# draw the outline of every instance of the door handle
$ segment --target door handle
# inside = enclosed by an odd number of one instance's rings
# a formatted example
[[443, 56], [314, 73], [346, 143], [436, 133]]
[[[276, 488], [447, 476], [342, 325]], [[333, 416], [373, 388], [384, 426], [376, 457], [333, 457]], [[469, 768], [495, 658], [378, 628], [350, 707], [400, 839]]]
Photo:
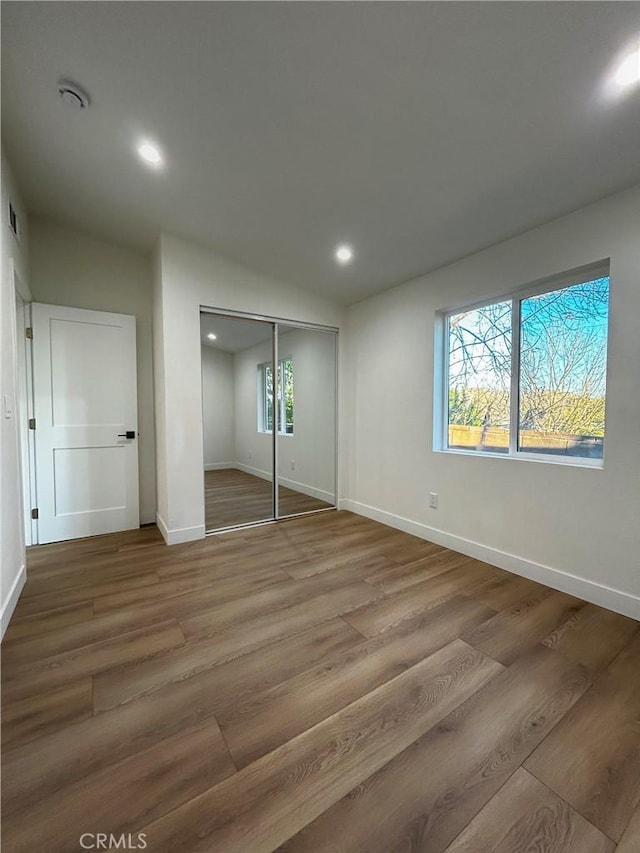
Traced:
[[135, 439], [136, 435], [135, 431], [127, 431], [123, 434], [118, 434], [117, 437], [123, 437], [127, 439]]

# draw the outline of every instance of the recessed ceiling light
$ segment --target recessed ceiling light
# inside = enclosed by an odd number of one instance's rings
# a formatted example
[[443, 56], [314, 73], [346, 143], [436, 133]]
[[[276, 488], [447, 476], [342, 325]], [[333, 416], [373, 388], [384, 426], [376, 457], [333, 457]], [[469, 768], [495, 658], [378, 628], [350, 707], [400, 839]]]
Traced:
[[338, 246], [335, 252], [335, 256], [337, 261], [342, 264], [345, 264], [351, 261], [353, 257], [353, 251], [351, 247], [345, 244]]
[[151, 143], [147, 142], [144, 142], [138, 145], [137, 151], [140, 157], [147, 163], [154, 166], [161, 166], [163, 159], [159, 149]]
[[217, 337], [214, 333], [210, 333], [206, 336], [211, 340], [216, 340], [217, 338]]
[[640, 48], [626, 56], [619, 66], [614, 76], [615, 82], [620, 86], [626, 86], [631, 85], [640, 81]]

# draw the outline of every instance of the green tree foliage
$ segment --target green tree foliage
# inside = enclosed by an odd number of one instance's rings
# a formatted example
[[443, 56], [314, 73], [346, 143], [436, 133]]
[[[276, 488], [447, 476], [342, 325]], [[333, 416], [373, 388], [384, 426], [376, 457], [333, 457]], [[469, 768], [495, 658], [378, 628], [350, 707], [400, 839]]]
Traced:
[[285, 414], [286, 432], [293, 433], [294, 388], [293, 381], [293, 364], [291, 359], [287, 359], [283, 361], [282, 370], [285, 404]]

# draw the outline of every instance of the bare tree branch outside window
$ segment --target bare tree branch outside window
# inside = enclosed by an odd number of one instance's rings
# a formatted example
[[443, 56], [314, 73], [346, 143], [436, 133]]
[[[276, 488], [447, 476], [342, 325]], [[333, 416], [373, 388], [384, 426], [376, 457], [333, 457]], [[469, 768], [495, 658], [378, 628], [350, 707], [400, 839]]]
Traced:
[[602, 457], [605, 423], [606, 356], [609, 289], [608, 276], [520, 300], [520, 328], [519, 401], [511, 401], [512, 299], [452, 315], [449, 319], [449, 446], [508, 453], [511, 405], [518, 405], [518, 446], [520, 450], [578, 456]]

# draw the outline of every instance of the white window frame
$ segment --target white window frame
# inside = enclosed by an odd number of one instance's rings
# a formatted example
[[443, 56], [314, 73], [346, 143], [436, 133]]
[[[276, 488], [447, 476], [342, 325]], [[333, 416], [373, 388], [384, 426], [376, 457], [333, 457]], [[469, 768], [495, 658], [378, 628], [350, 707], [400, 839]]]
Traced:
[[[293, 436], [294, 432], [286, 432], [286, 401], [283, 393], [278, 399], [278, 389], [284, 388], [284, 366], [287, 361], [291, 362], [293, 370], [293, 360], [290, 355], [278, 359], [278, 371], [273, 383], [273, 393], [274, 397], [272, 409], [272, 420], [275, 415], [277, 407], [278, 415], [278, 436]], [[272, 368], [272, 360], [258, 365], [258, 432], [272, 435], [273, 429], [266, 426], [268, 406], [266, 374], [268, 368]]]
[[[603, 458], [595, 459], [526, 452], [518, 449], [520, 366], [520, 301], [526, 298], [558, 290], [608, 276], [611, 289], [610, 260], [605, 259], [594, 263], [525, 285], [518, 289], [476, 302], [437, 311], [434, 339], [435, 349], [434, 414], [433, 448], [435, 452], [494, 459], [505, 459], [599, 469], [604, 467], [605, 441], [603, 445]], [[511, 338], [512, 342], [511, 365], [509, 449], [507, 453], [500, 453], [448, 447], [449, 405], [449, 321], [451, 316], [497, 303], [508, 301], [512, 303]], [[605, 389], [605, 424], [606, 420], [606, 393]], [[609, 340], [607, 333], [607, 349]]]

